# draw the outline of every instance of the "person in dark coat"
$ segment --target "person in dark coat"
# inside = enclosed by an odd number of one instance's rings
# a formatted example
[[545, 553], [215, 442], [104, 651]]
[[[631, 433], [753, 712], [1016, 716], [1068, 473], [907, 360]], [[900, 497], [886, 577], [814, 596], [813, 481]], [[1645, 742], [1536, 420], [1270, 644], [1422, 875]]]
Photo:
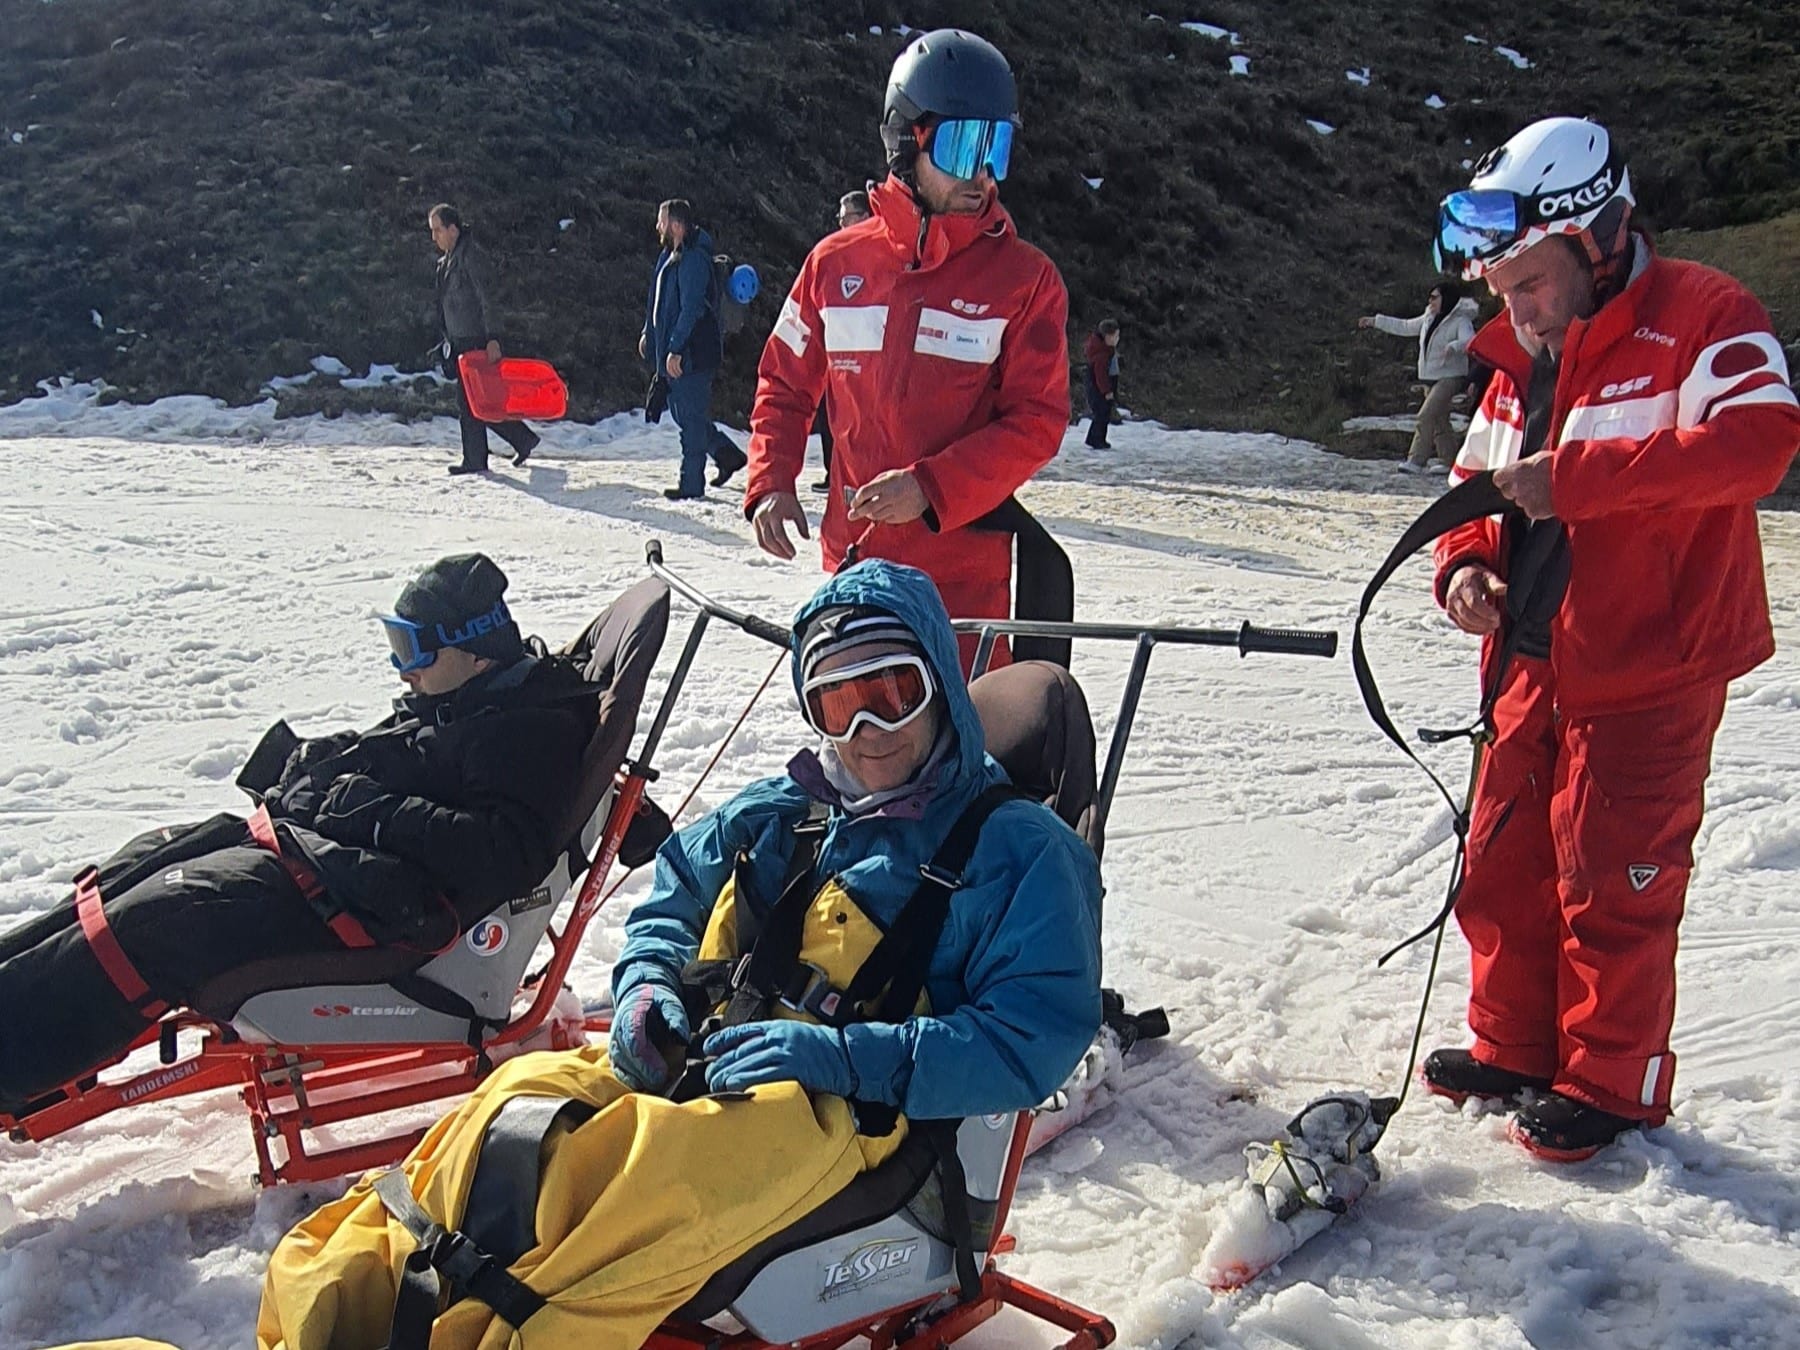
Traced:
[[448, 469], [451, 475], [487, 472], [489, 451], [488, 432], [490, 426], [514, 449], [513, 464], [522, 466], [541, 440], [522, 420], [489, 424], [474, 416], [457, 371], [457, 358], [465, 352], [484, 351], [489, 362], [499, 362], [502, 350], [485, 292], [485, 257], [462, 224], [458, 210], [445, 202], [434, 206], [427, 216], [431, 237], [440, 254], [434, 274], [444, 356], [451, 376], [457, 380], [462, 460]]
[[556, 837], [597, 718], [597, 697], [573, 663], [529, 651], [504, 602], [505, 575], [487, 556], [467, 553], [442, 559], [405, 587], [385, 624], [406, 692], [388, 718], [369, 730], [300, 740], [281, 721], [266, 735], [237, 781], [262, 803], [249, 820], [226, 813], [196, 825], [153, 830], [132, 841], [97, 871], [98, 904], [81, 913], [76, 899], [0, 937], [0, 1113], [17, 1116], [29, 1103], [120, 1055], [167, 1006], [190, 1006], [209, 983], [252, 964], [373, 946], [395, 952], [393, 975], [422, 965], [490, 911], [540, 884], [568, 840]]
[[1087, 338], [1084, 350], [1084, 382], [1090, 420], [1085, 442], [1089, 448], [1110, 448], [1107, 433], [1116, 407], [1118, 367], [1117, 348], [1120, 338], [1120, 326], [1116, 320], [1106, 317]]
[[640, 357], [650, 363], [653, 375], [667, 381], [667, 406], [680, 431], [681, 466], [678, 486], [663, 494], [673, 501], [705, 496], [705, 461], [710, 454], [718, 467], [711, 484], [722, 487], [746, 462], [746, 456], [711, 418], [712, 381], [722, 359], [722, 337], [718, 316], [719, 294], [714, 272], [714, 245], [709, 233], [695, 224], [690, 202], [673, 198], [658, 206], [657, 228], [662, 250], [651, 279], [643, 328], [638, 345]]

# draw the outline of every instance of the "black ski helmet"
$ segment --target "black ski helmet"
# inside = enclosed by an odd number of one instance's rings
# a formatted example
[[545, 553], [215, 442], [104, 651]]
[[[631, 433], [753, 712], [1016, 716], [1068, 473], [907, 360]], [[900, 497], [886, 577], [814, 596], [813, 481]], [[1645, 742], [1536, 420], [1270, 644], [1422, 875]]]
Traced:
[[912, 129], [924, 121], [968, 118], [1019, 123], [1015, 79], [1003, 53], [983, 38], [959, 29], [938, 29], [916, 38], [902, 51], [891, 70], [886, 92], [881, 130], [890, 169], [902, 177], [909, 175], [918, 150]]

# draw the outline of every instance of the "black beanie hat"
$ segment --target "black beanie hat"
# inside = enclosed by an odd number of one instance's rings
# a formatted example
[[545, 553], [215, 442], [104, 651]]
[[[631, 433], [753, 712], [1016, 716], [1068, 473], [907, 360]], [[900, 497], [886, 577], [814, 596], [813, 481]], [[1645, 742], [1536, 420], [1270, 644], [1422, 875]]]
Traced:
[[503, 599], [508, 582], [501, 568], [483, 553], [450, 555], [429, 566], [404, 588], [395, 603], [395, 614], [425, 627], [429, 646], [456, 646], [474, 655], [497, 659], [516, 657], [523, 652], [522, 636]]

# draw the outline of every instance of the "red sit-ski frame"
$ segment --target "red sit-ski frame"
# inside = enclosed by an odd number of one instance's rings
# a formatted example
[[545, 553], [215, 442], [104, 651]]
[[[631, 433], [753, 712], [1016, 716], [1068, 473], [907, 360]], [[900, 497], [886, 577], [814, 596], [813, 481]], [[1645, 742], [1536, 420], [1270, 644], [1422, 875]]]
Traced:
[[[61, 1100], [16, 1119], [0, 1114], [0, 1126], [17, 1142], [45, 1140], [122, 1108], [222, 1088], [239, 1088], [250, 1112], [260, 1185], [324, 1180], [398, 1162], [425, 1134], [424, 1126], [358, 1144], [308, 1151], [303, 1132], [471, 1092], [491, 1070], [493, 1053], [526, 1040], [542, 1027], [558, 995], [585, 930], [604, 897], [602, 889], [652, 772], [633, 762], [622, 771], [595, 858], [586, 873], [572, 911], [561, 932], [548, 930], [553, 956], [536, 981], [536, 993], [527, 1009], [476, 1048], [464, 1043], [400, 1042], [377, 1045], [280, 1045], [244, 1042], [226, 1025], [187, 1010], [170, 1013], [146, 1031], [124, 1054], [159, 1043], [166, 1049], [164, 1063], [116, 1083], [89, 1079], [64, 1087]], [[199, 1031], [200, 1045], [183, 1057], [173, 1053], [180, 1031]]]

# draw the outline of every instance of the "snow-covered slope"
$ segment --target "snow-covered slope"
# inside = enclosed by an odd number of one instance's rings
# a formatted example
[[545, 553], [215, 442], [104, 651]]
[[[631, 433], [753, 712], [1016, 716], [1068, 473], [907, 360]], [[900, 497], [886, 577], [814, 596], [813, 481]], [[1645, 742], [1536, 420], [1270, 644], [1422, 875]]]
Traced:
[[[1574, 1169], [1537, 1165], [1503, 1138], [1504, 1118], [1410, 1099], [1378, 1151], [1389, 1178], [1358, 1212], [1247, 1292], [1215, 1299], [1193, 1271], [1243, 1167], [1238, 1151], [1326, 1088], [1398, 1089], [1427, 952], [1419, 947], [1378, 974], [1373, 957], [1436, 908], [1450, 845], [1443, 804], [1363, 716], [1347, 664], [1159, 648], [1108, 833], [1107, 977], [1140, 1004], [1166, 1003], [1175, 1034], [1136, 1053], [1117, 1100], [1027, 1163], [1015, 1214], [1022, 1276], [1113, 1316], [1125, 1346], [1793, 1345], [1800, 1322], [1800, 907], [1789, 890], [1800, 867], [1800, 679], [1796, 521], [1774, 515], [1764, 527], [1781, 655], [1732, 689], [1682, 946], [1675, 1120]], [[816, 581], [811, 559], [784, 565], [753, 550], [734, 501], [672, 505], [658, 491], [675, 477], [673, 430], [629, 421], [551, 429], [530, 468], [475, 481], [446, 478], [455, 428], [364, 419], [288, 422], [195, 399], [100, 409], [79, 389], [0, 411], [0, 927], [56, 902], [74, 871], [141, 827], [240, 805], [229, 778], [264, 726], [284, 713], [304, 732], [374, 721], [394, 685], [373, 615], [414, 569], [442, 553], [480, 547], [502, 561], [528, 630], [566, 635], [640, 573], [644, 538], [662, 537], [670, 564], [730, 602], [784, 620]], [[1078, 435], [1024, 497], [1072, 549], [1085, 618], [1348, 627], [1365, 578], [1433, 486], [1276, 438], [1175, 432], [1137, 424], [1115, 429], [1112, 452], [1087, 451]], [[0, 1346], [137, 1332], [208, 1350], [246, 1345], [266, 1250], [321, 1192], [252, 1195], [248, 1131], [229, 1096], [129, 1112], [45, 1145], [0, 1145]], [[1423, 563], [1392, 583], [1372, 619], [1371, 654], [1401, 726], [1454, 722], [1473, 705], [1475, 651], [1430, 606]], [[688, 787], [769, 666], [769, 649], [726, 630], [710, 636], [661, 753], [669, 805]], [[789, 689], [778, 679], [699, 798], [702, 809], [783, 763], [800, 741]], [[1428, 1026], [1428, 1044], [1463, 1043], [1464, 952], [1452, 936]], [[599, 992], [639, 877], [598, 920], [576, 974], [584, 993]], [[1128, 654], [1096, 649], [1075, 659], [1105, 737]], [[988, 1347], [1039, 1344], [1035, 1328], [1003, 1318], [968, 1343]], [[1461, 751], [1443, 751], [1442, 771], [1461, 777]]]

